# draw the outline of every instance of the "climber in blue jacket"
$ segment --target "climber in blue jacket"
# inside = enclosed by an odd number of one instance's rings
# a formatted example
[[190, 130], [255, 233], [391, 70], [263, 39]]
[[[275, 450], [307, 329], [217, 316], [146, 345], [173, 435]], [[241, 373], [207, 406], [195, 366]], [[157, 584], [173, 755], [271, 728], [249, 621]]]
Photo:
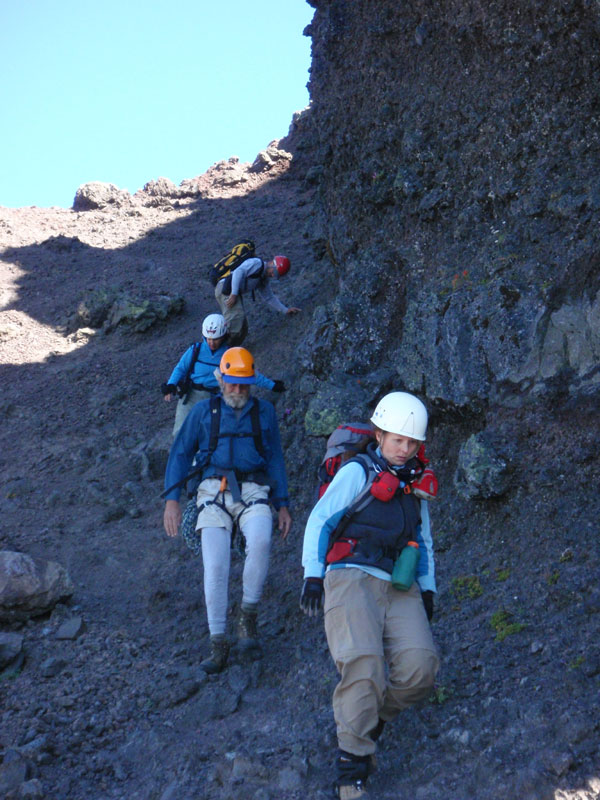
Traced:
[[[222, 356], [228, 347], [228, 334], [226, 320], [221, 314], [215, 313], [207, 316], [204, 320], [202, 328], [203, 341], [193, 344], [184, 352], [167, 382], [161, 386], [166, 403], [179, 395], [173, 431], [175, 437], [187, 416], [196, 403], [219, 392], [219, 385], [214, 373], [220, 362]], [[257, 371], [256, 378], [256, 386], [278, 393], [286, 390], [282, 380], [271, 380]]]
[[198, 402], [187, 417], [172, 445], [166, 469], [164, 527], [169, 538], [177, 536], [182, 519], [179, 497], [182, 486], [186, 484], [193, 463], [201, 477], [195, 499], [197, 514], [195, 530], [200, 541], [204, 570], [204, 590], [210, 636], [210, 653], [199, 666], [208, 673], [220, 672], [227, 664], [230, 644], [226, 635], [229, 575], [232, 531], [238, 526], [245, 543], [242, 601], [237, 626], [237, 647], [253, 659], [261, 655], [257, 631], [258, 606], [267, 574], [273, 523], [271, 505], [276, 509], [279, 529], [283, 538], [287, 537], [291, 524], [288, 508], [288, 488], [277, 417], [272, 403], [251, 396], [250, 389], [256, 378], [253, 356], [245, 348], [235, 347], [224, 351], [217, 374], [221, 392], [214, 397]]

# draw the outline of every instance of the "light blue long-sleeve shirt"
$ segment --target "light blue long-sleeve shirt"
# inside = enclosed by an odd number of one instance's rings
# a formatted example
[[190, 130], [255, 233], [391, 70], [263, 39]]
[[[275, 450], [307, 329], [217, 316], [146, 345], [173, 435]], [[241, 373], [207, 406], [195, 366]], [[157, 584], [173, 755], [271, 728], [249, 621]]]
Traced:
[[[330, 535], [338, 524], [348, 508], [364, 488], [367, 482], [365, 471], [360, 463], [350, 462], [343, 466], [337, 473], [325, 493], [313, 508], [306, 525], [303, 547], [302, 562], [304, 569], [304, 577], [323, 577], [326, 570], [325, 559]], [[421, 500], [421, 522], [417, 528], [417, 541], [419, 545], [419, 560], [417, 568], [417, 578], [421, 591], [436, 591], [433, 543], [427, 501]], [[326, 568], [357, 568], [383, 580], [391, 581], [391, 575], [379, 568], [366, 565], [339, 563]]]
[[[213, 372], [219, 366], [222, 356], [229, 347], [226, 343], [213, 352], [208, 345], [207, 340], [203, 339], [191, 376], [191, 382], [211, 388], [218, 388], [218, 382]], [[183, 354], [174, 369], [167, 383], [175, 387], [186, 375], [190, 365], [195, 345], [193, 343]], [[270, 390], [275, 386], [274, 381], [261, 374], [260, 372], [256, 372], [256, 386]]]
[[261, 268], [264, 262], [259, 258], [251, 258], [246, 260], [232, 272], [231, 294], [236, 295], [240, 295], [247, 294], [254, 291], [271, 307], [275, 310], [281, 313], [287, 313], [288, 309], [274, 293], [270, 284], [270, 278], [264, 278], [264, 272]]

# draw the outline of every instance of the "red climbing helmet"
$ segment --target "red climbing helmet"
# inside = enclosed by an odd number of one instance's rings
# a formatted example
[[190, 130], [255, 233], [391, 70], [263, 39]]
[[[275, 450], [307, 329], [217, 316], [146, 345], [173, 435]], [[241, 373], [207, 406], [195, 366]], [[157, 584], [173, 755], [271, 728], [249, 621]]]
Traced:
[[289, 258], [281, 255], [277, 255], [273, 257], [273, 262], [276, 269], [279, 277], [281, 277], [286, 274], [289, 270], [291, 265]]

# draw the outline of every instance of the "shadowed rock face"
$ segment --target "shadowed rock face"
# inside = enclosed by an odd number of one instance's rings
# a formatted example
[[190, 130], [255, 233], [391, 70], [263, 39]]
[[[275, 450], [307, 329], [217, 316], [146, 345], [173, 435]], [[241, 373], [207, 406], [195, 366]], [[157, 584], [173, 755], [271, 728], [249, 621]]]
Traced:
[[[459, 694], [521, 702], [532, 712], [546, 703], [552, 719], [567, 719], [572, 700], [547, 662], [530, 673], [538, 693], [551, 685], [559, 695], [550, 703], [525, 691], [538, 629], [564, 653], [582, 652], [566, 662], [567, 684], [587, 659], [591, 662], [572, 706], [585, 715], [586, 699], [598, 691], [598, 655], [588, 628], [597, 620], [598, 595], [592, 570], [597, 570], [598, 454], [597, 410], [600, 375], [600, 201], [599, 4], [572, 2], [341, 2], [316, 0], [312, 24], [311, 108], [295, 163], [317, 189], [318, 216], [313, 239], [315, 254], [321, 253], [335, 295], [318, 304], [298, 355], [305, 371], [300, 387], [307, 395], [306, 431], [318, 434], [333, 419], [364, 414], [384, 391], [404, 388], [420, 395], [431, 411], [427, 448], [442, 479], [440, 499], [431, 507], [436, 533], [440, 615], [434, 631], [446, 655], [440, 681], [457, 679]], [[521, 748], [504, 731], [486, 741], [483, 725], [479, 732], [455, 729], [450, 735], [463, 742], [459, 762], [470, 747], [480, 748], [483, 760], [449, 795], [489, 798], [502, 795], [490, 758], [495, 751], [510, 766], [509, 793], [521, 797], [553, 797], [553, 786], [574, 787], [574, 762], [545, 736]], [[418, 796], [435, 797], [454, 769], [443, 754], [448, 740], [443, 733], [434, 759], [439, 768], [430, 783], [422, 773]], [[522, 655], [516, 657], [517, 696], [505, 684], [503, 645], [512, 641]], [[464, 579], [480, 588], [463, 594]], [[520, 623], [530, 627], [519, 647]], [[598, 732], [588, 727], [586, 736], [597, 744]], [[485, 642], [495, 629], [494, 648]], [[407, 787], [398, 771], [396, 787]]]
[[598, 254], [600, 197], [597, 77], [599, 61], [597, 4], [549, 2], [475, 4], [414, 2], [408, 5], [386, 2], [354, 3], [318, 3], [312, 24], [313, 62], [311, 73], [312, 117], [321, 158], [320, 197], [326, 236], [340, 282], [340, 297], [332, 313], [343, 369], [359, 375], [382, 363], [392, 365], [405, 386], [450, 407], [518, 407], [526, 403], [555, 402], [557, 393], [575, 400], [598, 392], [600, 345], [600, 281]]

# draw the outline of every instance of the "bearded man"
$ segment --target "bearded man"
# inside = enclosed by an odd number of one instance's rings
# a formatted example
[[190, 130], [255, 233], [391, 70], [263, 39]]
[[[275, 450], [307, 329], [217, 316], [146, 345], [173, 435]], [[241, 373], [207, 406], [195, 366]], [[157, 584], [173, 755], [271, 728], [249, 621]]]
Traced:
[[292, 525], [288, 505], [287, 480], [278, 424], [273, 404], [250, 396], [250, 386], [257, 381], [253, 357], [246, 348], [234, 347], [223, 353], [217, 376], [221, 389], [221, 394], [196, 404], [186, 419], [172, 445], [165, 475], [165, 493], [164, 528], [169, 537], [177, 536], [182, 515], [178, 497], [193, 462], [202, 477], [195, 496], [199, 513], [195, 529], [200, 533], [204, 572], [204, 590], [210, 636], [210, 653], [199, 665], [208, 673], [219, 673], [227, 664], [230, 647], [227, 630], [228, 585], [232, 531], [238, 526], [245, 542], [242, 601], [237, 624], [238, 649], [253, 659], [261, 656], [257, 630], [258, 607], [268, 570], [273, 520], [271, 505], [276, 509], [282, 538], [286, 538]]

